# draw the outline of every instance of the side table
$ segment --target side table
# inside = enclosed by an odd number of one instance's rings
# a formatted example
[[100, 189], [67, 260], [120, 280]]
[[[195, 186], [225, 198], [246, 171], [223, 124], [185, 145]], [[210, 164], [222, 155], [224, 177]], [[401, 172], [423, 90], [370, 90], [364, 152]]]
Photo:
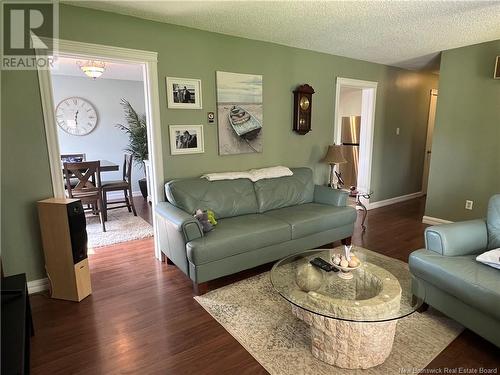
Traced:
[[362, 220], [361, 225], [363, 232], [366, 230], [365, 220], [366, 220], [367, 213], [367, 209], [366, 207], [361, 200], [361, 198], [368, 199], [370, 199], [373, 192], [371, 191], [366, 191], [368, 192], [362, 191], [358, 191], [354, 193], [351, 192], [350, 196], [356, 198], [356, 206], [360, 206], [363, 211], [363, 216]]

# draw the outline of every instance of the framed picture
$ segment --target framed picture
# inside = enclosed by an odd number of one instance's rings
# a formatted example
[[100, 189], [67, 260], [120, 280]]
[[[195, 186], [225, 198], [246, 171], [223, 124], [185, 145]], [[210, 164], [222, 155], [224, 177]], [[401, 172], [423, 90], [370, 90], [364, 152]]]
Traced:
[[216, 71], [217, 97], [218, 125], [219, 155], [229, 155], [247, 153], [261, 153], [263, 148], [263, 105], [262, 101], [263, 83], [263, 79], [262, 75], [236, 73]]
[[179, 109], [202, 109], [202, 101], [201, 80], [197, 79], [166, 77], [167, 92], [168, 108]]
[[204, 152], [204, 146], [203, 125], [169, 125], [170, 143], [171, 155], [192, 154]]

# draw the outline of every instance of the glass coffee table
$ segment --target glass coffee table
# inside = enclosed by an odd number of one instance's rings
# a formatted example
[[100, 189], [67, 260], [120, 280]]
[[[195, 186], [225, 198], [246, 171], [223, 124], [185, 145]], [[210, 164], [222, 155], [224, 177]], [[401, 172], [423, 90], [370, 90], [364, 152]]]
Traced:
[[344, 254], [344, 246], [333, 249], [319, 249], [307, 251], [287, 257], [277, 262], [271, 270], [271, 281], [274, 289], [291, 304], [293, 314], [310, 326], [312, 350], [313, 356], [325, 362], [339, 367], [353, 369], [374, 367], [384, 362], [391, 352], [398, 320], [411, 314], [421, 307], [423, 300], [414, 296], [415, 288], [423, 288], [411, 276], [406, 263], [353, 245], [351, 252], [362, 262], [359, 267], [351, 271], [352, 277], [346, 279], [341, 272], [325, 272], [309, 262], [318, 256], [331, 264], [332, 254]]

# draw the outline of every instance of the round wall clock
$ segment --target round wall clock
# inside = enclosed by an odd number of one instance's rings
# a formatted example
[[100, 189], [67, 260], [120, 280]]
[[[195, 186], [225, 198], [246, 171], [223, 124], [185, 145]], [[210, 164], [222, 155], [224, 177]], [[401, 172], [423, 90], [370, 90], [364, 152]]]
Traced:
[[97, 124], [97, 113], [95, 107], [88, 101], [82, 98], [76, 97], [70, 97], [61, 101], [56, 108], [56, 120], [58, 125], [67, 133], [80, 136], [86, 135], [93, 131]]

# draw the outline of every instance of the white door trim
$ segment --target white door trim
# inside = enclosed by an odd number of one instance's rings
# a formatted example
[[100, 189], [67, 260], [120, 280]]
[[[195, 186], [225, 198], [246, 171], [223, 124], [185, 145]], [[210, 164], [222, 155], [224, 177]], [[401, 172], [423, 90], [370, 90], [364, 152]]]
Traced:
[[[66, 40], [58, 40], [58, 55], [85, 58], [104, 59], [139, 63], [144, 65], [144, 83], [146, 106], [146, 115], [148, 126], [148, 146], [149, 146], [153, 185], [152, 204], [153, 210], [158, 203], [165, 200], [163, 190], [164, 177], [162, 144], [157, 66], [157, 52], [139, 50]], [[60, 155], [54, 109], [55, 108], [52, 89], [50, 71], [38, 69], [41, 99], [44, 119], [54, 197], [64, 197], [64, 189], [60, 159]], [[155, 257], [161, 260], [161, 251], [159, 245], [158, 224], [156, 220], [156, 215], [152, 215], [155, 241]]]
[[359, 164], [358, 169], [358, 185], [361, 190], [370, 191], [373, 147], [374, 128], [375, 118], [376, 98], [378, 83], [373, 81], [367, 81], [341, 77], [337, 77], [336, 84], [335, 106], [334, 127], [334, 141], [337, 145], [341, 143], [341, 120], [339, 111], [340, 103], [340, 93], [342, 87], [357, 88], [362, 90], [362, 104], [361, 119]]
[[47, 146], [53, 193], [54, 197], [64, 197], [65, 193], [62, 170], [61, 171], [60, 153], [55, 115], [51, 76], [49, 71], [38, 69], [38, 74], [40, 90], [42, 109], [44, 121]]
[[428, 119], [427, 127], [426, 142], [424, 152], [424, 161], [422, 179], [422, 186], [421, 191], [425, 194], [427, 194], [429, 174], [430, 170], [430, 165], [432, 154], [432, 143], [435, 124], [435, 118], [437, 106], [438, 89], [431, 89], [430, 95]]

